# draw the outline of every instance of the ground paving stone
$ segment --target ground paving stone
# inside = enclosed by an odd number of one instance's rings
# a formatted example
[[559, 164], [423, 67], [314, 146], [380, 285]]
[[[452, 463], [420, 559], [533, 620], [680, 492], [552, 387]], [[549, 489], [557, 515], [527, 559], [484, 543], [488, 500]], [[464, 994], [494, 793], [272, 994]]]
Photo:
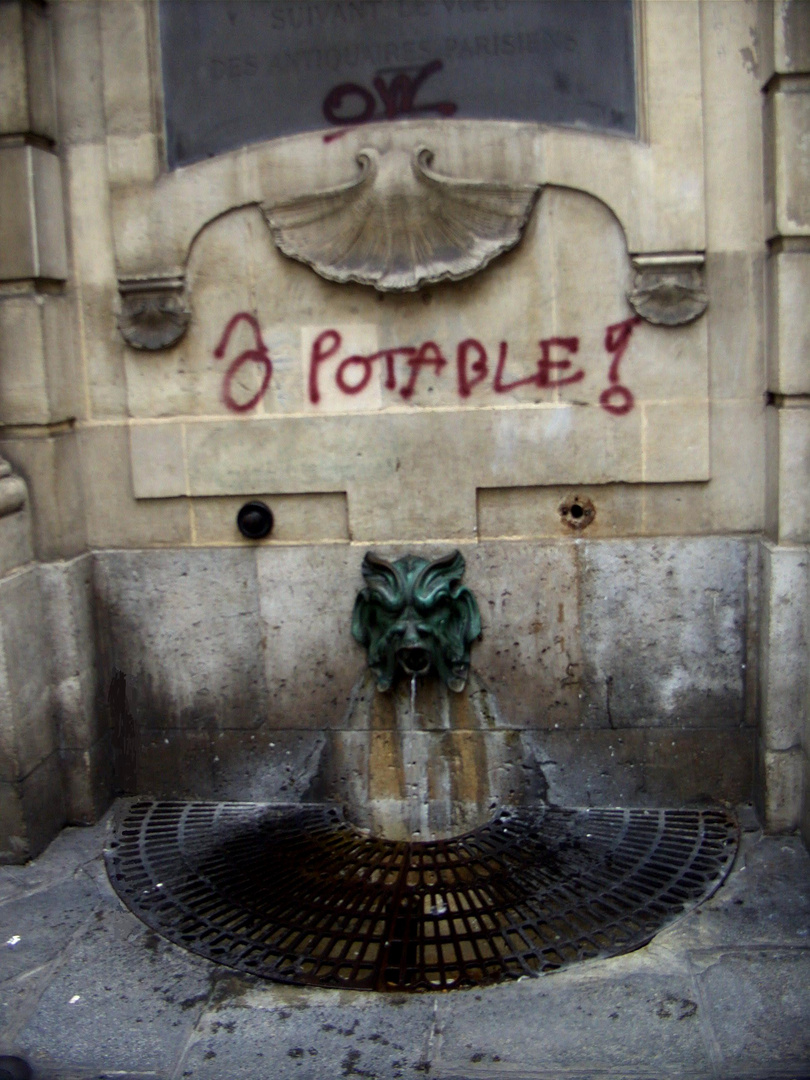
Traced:
[[4, 982], [51, 961], [65, 948], [74, 933], [90, 917], [97, 893], [94, 884], [80, 871], [76, 871], [72, 876], [31, 893], [0, 904], [0, 982]]
[[0, 1053], [21, 1053], [35, 1065], [35, 1080], [336, 1080], [502, 1080], [800, 1080], [810, 1080], [810, 940], [810, 859], [797, 837], [764, 838], [750, 824], [730, 880], [708, 903], [658, 935], [648, 947], [622, 957], [593, 961], [541, 979], [439, 995], [382, 995], [297, 988], [247, 979], [159, 939], [122, 906], [106, 877], [100, 853], [111, 832], [107, 821], [91, 829], [66, 829], [37, 861], [0, 872], [0, 944], [18, 932], [26, 951], [0, 952]]
[[647, 965], [598, 961], [588, 965], [588, 971], [571, 970], [537, 980], [460, 995], [439, 1004], [440, 1034], [438, 1072], [465, 1072], [480, 1079], [497, 1071], [532, 1076], [564, 1074], [571, 1069], [590, 1069], [597, 1075], [611, 1075], [632, 1065], [635, 1074], [668, 1077], [682, 1076], [685, 1062], [699, 1075], [711, 1075], [712, 1059], [704, 1039], [694, 981], [688, 972], [650, 969]]
[[779, 1074], [779, 1070], [810, 1075], [810, 949], [779, 950], [754, 949], [696, 955], [696, 963], [705, 963], [705, 968], [697, 976], [701, 996], [721, 1054], [723, 1076], [735, 1077]]
[[15, 872], [19, 868], [12, 866], [0, 866], [0, 902], [12, 899], [25, 892], [25, 887]]
[[84, 1069], [151, 1072], [168, 1078], [211, 988], [211, 965], [163, 941], [125, 912], [97, 911], [88, 930], [75, 940], [40, 999], [35, 1013], [17, 1036], [16, 1045], [44, 1074], [59, 1067], [76, 1071]]
[[359, 1080], [408, 1080], [426, 1076], [431, 1070], [435, 1004], [430, 996], [381, 995], [350, 991], [334, 991], [250, 984], [236, 977], [221, 982], [215, 999], [198, 1024], [194, 1039], [176, 1074], [185, 1080], [219, 1080], [227, 1073], [229, 1080], [256, 1080], [261, 1076], [308, 1080], [320, 1080], [325, 1077], [355, 1077]]
[[658, 939], [677, 949], [740, 944], [755, 945], [763, 944], [810, 947], [810, 858], [799, 836], [764, 838], [758, 830], [744, 835], [734, 870], [724, 886], [710, 899], [691, 914], [663, 932]]
[[99, 824], [91, 827], [70, 827], [62, 830], [44, 852], [36, 859], [24, 865], [10, 868], [25, 893], [71, 876], [81, 867], [92, 862], [97, 862], [104, 844], [111, 835], [113, 826], [112, 814], [107, 814]]

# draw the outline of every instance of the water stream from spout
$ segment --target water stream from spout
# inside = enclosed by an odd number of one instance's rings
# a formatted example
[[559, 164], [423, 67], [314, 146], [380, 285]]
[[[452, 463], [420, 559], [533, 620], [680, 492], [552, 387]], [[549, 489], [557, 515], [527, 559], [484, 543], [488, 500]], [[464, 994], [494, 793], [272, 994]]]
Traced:
[[416, 706], [418, 674], [412, 674], [410, 680], [410, 688], [408, 704], [403, 701], [403, 713], [400, 725], [400, 731], [406, 798], [407, 831], [412, 836], [427, 837], [429, 826], [429, 812], [428, 793], [429, 787], [427, 749], [427, 744], [423, 734], [419, 729], [419, 717]]

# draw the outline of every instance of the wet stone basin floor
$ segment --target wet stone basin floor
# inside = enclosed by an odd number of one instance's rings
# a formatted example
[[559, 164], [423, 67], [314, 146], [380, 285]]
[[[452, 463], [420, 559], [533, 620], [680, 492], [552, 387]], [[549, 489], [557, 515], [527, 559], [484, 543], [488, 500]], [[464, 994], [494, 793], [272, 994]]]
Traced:
[[32, 1065], [34, 1080], [146, 1080], [267, 1080], [271, 1078], [389, 1080], [415, 1077], [522, 1080], [611, 1078], [705, 1080], [810, 1078], [810, 858], [798, 837], [762, 837], [750, 810], [742, 808], [743, 842], [731, 876], [715, 896], [632, 954], [576, 964], [557, 973], [481, 989], [410, 995], [292, 987], [243, 977], [161, 939], [125, 909], [107, 880], [101, 851], [111, 838], [112, 815], [96, 827], [65, 829], [41, 857], [26, 866], [0, 867], [0, 1054], [22, 1056]]

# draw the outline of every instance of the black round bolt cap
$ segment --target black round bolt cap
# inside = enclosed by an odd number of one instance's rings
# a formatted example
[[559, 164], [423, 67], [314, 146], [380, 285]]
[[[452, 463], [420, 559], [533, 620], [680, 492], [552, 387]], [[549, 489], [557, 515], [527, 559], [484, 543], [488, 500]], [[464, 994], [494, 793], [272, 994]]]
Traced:
[[274, 522], [273, 514], [269, 507], [262, 501], [254, 500], [243, 505], [237, 514], [237, 525], [242, 535], [247, 538], [253, 540], [263, 539], [271, 532]]

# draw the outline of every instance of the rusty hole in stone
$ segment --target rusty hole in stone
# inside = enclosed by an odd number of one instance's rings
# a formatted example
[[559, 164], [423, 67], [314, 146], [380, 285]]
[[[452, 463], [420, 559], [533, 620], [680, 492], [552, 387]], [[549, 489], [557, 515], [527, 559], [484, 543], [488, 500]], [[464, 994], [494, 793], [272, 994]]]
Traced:
[[570, 528], [580, 530], [585, 528], [594, 520], [596, 512], [595, 506], [591, 499], [574, 494], [566, 497], [560, 506], [559, 510], [562, 521]]

